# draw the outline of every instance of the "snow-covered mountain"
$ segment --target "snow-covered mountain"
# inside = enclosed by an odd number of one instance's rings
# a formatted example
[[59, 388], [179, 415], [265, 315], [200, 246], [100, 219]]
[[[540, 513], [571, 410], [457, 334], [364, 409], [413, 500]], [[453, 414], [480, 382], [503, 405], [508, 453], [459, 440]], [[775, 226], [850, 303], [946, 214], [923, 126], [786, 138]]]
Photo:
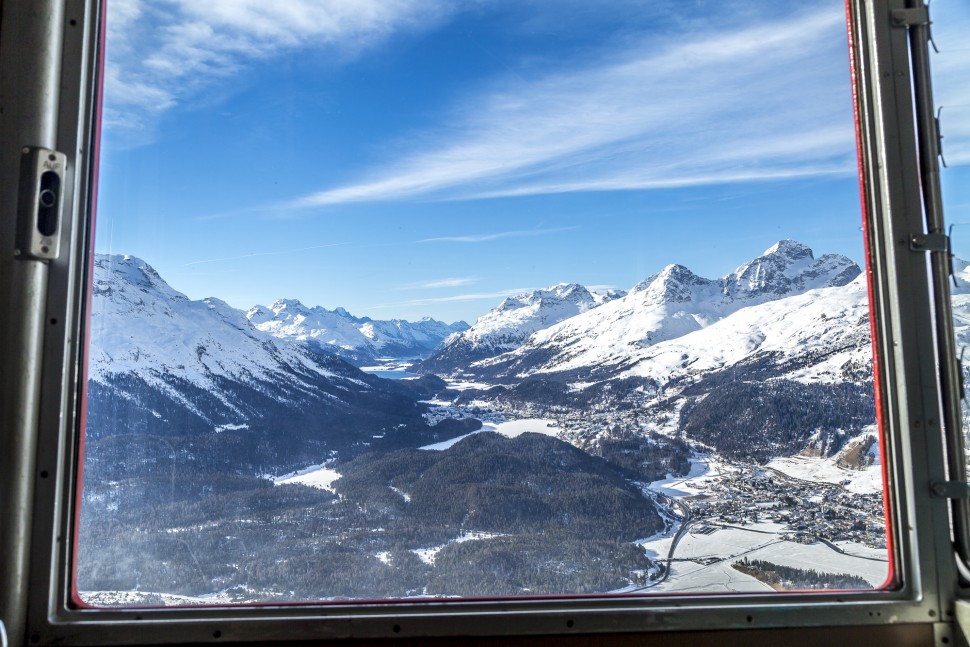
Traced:
[[447, 339], [435, 353], [420, 365], [422, 371], [448, 373], [462, 370], [474, 361], [490, 357], [516, 349], [535, 332], [625, 296], [625, 292], [613, 289], [599, 295], [576, 283], [562, 283], [548, 288], [508, 297], [497, 306], [478, 319], [470, 328]]
[[[167, 388], [161, 379], [185, 381], [219, 395], [219, 379], [244, 380], [251, 383], [278, 382], [282, 376], [306, 378], [310, 376], [332, 377], [333, 373], [322, 365], [319, 359], [293, 345], [280, 343], [252, 326], [242, 313], [216, 298], [193, 301], [169, 286], [150, 265], [137, 257], [96, 255], [94, 270], [89, 377], [98, 383], [121, 374], [136, 374], [162, 388]], [[229, 410], [236, 407], [227, 397], [216, 395]]]
[[87, 432], [89, 440], [132, 433], [156, 436], [231, 436], [244, 431], [252, 448], [262, 442], [266, 453], [282, 465], [300, 462], [302, 455], [326, 456], [328, 451], [366, 444], [386, 429], [412, 426], [425, 429], [413, 397], [405, 391], [412, 385], [394, 384], [368, 376], [339, 358], [321, 354], [255, 328], [243, 313], [214, 298], [194, 301], [170, 287], [151, 266], [136, 257], [97, 255], [94, 265]]
[[743, 308], [708, 326], [676, 338], [659, 342], [649, 347], [636, 350], [627, 357], [625, 367], [619, 375], [643, 377], [662, 383], [740, 366], [751, 365], [770, 358], [773, 372], [788, 379], [805, 383], [837, 383], [854, 379], [871, 365], [870, 325], [868, 293], [864, 275], [860, 275], [847, 285], [825, 287]]
[[869, 431], [875, 422], [868, 295], [865, 277], [861, 275], [846, 285], [825, 287], [741, 308], [717, 321], [689, 333], [602, 357], [602, 364], [563, 370], [541, 366], [527, 375], [509, 376], [498, 380], [503, 385], [486, 391], [463, 392], [466, 399], [489, 399], [513, 409], [529, 409], [536, 415], [567, 414], [568, 439], [580, 447], [595, 445], [604, 433], [603, 415], [613, 425], [685, 438], [702, 443], [723, 455], [746, 460], [768, 460], [775, 456], [789, 456], [811, 447], [823, 457], [838, 451], [847, 439]]
[[783, 240], [769, 248], [760, 256], [718, 280], [702, 278], [681, 265], [670, 265], [636, 285], [626, 296], [539, 330], [513, 351], [473, 363], [470, 372], [493, 377], [519, 379], [538, 373], [570, 372], [594, 374], [615, 373], [638, 362], [646, 349], [661, 342], [678, 338], [703, 329], [742, 309], [819, 288], [845, 286], [862, 272], [848, 257], [831, 254], [815, 259], [811, 249], [795, 241]]
[[317, 350], [337, 355], [354, 362], [368, 361], [380, 357], [398, 357], [420, 355], [430, 352], [448, 336], [468, 329], [468, 324], [462, 321], [449, 324], [426, 317], [416, 322], [409, 322], [401, 319], [381, 320], [355, 317], [343, 308], [329, 310], [319, 306], [309, 308], [297, 300], [281, 299], [268, 306], [255, 306], [245, 315], [257, 328], [278, 338], [295, 340], [306, 343]]

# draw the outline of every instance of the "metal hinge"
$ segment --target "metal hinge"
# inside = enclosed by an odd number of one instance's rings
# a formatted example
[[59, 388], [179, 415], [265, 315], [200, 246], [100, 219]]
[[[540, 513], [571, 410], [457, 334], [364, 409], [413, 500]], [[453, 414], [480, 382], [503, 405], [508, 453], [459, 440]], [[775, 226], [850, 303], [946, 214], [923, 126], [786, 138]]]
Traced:
[[932, 483], [931, 488], [932, 495], [936, 497], [950, 499], [966, 499], [970, 498], [970, 484], [963, 481], [939, 481]]
[[928, 7], [924, 5], [919, 7], [893, 10], [891, 15], [894, 25], [898, 27], [909, 27], [930, 24]]
[[911, 251], [920, 252], [942, 252], [949, 253], [950, 249], [950, 239], [948, 235], [940, 233], [930, 233], [928, 234], [920, 233], [910, 235], [909, 247]]

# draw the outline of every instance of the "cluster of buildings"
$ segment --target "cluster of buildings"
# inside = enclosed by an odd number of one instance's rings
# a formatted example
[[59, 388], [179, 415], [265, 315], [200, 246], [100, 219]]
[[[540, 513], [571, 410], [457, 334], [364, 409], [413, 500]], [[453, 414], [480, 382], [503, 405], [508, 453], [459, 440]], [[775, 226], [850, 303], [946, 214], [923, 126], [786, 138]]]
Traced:
[[719, 476], [704, 488], [711, 494], [694, 497], [682, 502], [688, 503], [695, 518], [704, 518], [732, 524], [744, 524], [760, 522], [772, 522], [786, 525], [783, 538], [808, 544], [818, 540], [831, 542], [850, 541], [874, 548], [886, 548], [886, 531], [881, 494], [850, 492], [835, 484], [811, 482], [793, 478], [770, 469], [754, 467]]

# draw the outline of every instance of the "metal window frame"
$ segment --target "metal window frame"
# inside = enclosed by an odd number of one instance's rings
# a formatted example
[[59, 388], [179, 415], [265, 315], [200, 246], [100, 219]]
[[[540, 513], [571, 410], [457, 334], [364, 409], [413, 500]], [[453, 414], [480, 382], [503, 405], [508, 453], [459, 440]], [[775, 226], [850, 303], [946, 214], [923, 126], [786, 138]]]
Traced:
[[[0, 614], [12, 644], [145, 644], [384, 638], [648, 634], [761, 629], [748, 635], [769, 635], [784, 628], [918, 626], [940, 637], [949, 636], [958, 581], [947, 499], [932, 496], [930, 484], [947, 478], [947, 449], [941, 428], [943, 396], [937, 343], [932, 264], [925, 251], [913, 251], [912, 236], [927, 232], [920, 184], [908, 29], [893, 21], [892, 12], [913, 7], [913, 0], [850, 0], [848, 10], [870, 272], [878, 359], [877, 387], [884, 440], [897, 588], [878, 591], [753, 595], [739, 594], [484, 601], [465, 600], [355, 605], [319, 605], [97, 610], [72, 608], [70, 597], [79, 426], [82, 353], [96, 176], [98, 48], [101, 41], [100, 0], [9, 0], [0, 4], [0, 174], [0, 277], [0, 305], [16, 315], [0, 321], [0, 520], [0, 588]], [[16, 170], [22, 145], [43, 145], [67, 153], [71, 170], [65, 191], [71, 211], [62, 229], [61, 256], [53, 261], [25, 261], [11, 256], [16, 218]]]

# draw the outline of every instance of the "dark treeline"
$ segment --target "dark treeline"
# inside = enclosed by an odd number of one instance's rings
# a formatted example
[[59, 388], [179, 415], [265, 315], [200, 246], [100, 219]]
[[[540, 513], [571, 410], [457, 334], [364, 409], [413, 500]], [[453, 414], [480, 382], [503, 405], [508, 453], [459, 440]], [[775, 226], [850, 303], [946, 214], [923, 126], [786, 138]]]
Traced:
[[[336, 494], [299, 485], [274, 486], [264, 480], [236, 475], [184, 478], [159, 468], [150, 476], [93, 484], [84, 491], [78, 582], [80, 590], [135, 590], [195, 595], [224, 591], [241, 598], [270, 600], [387, 597], [426, 595], [498, 595], [606, 591], [624, 586], [652, 564], [633, 540], [655, 534], [663, 525], [654, 503], [644, 498], [618, 468], [556, 439], [531, 433], [509, 439], [494, 433], [477, 433], [443, 451], [402, 450], [370, 453], [336, 466], [342, 477], [335, 482]], [[420, 559], [418, 550], [440, 547], [431, 565]]]
[[688, 437], [701, 441], [728, 457], [763, 462], [775, 456], [793, 454], [805, 448], [814, 435], [819, 434], [820, 449], [824, 455], [831, 455], [840, 449], [848, 437], [860, 433], [875, 420], [874, 401], [871, 383], [806, 384], [787, 380], [775, 380], [768, 382], [729, 382], [714, 388], [702, 398], [690, 402], [681, 410], [681, 427]]
[[646, 436], [629, 431], [623, 432], [618, 425], [608, 436], [599, 439], [588, 449], [592, 454], [601, 457], [624, 470], [632, 477], [640, 481], [647, 482], [663, 479], [668, 475], [684, 475], [689, 472], [691, 451], [689, 446], [682, 438], [669, 438], [653, 433]]
[[830, 573], [822, 572], [812, 569], [803, 569], [781, 565], [762, 560], [750, 560], [746, 558], [731, 565], [734, 569], [752, 576], [759, 580], [779, 589], [790, 590], [836, 590], [873, 589], [872, 585], [864, 578], [844, 573]]

